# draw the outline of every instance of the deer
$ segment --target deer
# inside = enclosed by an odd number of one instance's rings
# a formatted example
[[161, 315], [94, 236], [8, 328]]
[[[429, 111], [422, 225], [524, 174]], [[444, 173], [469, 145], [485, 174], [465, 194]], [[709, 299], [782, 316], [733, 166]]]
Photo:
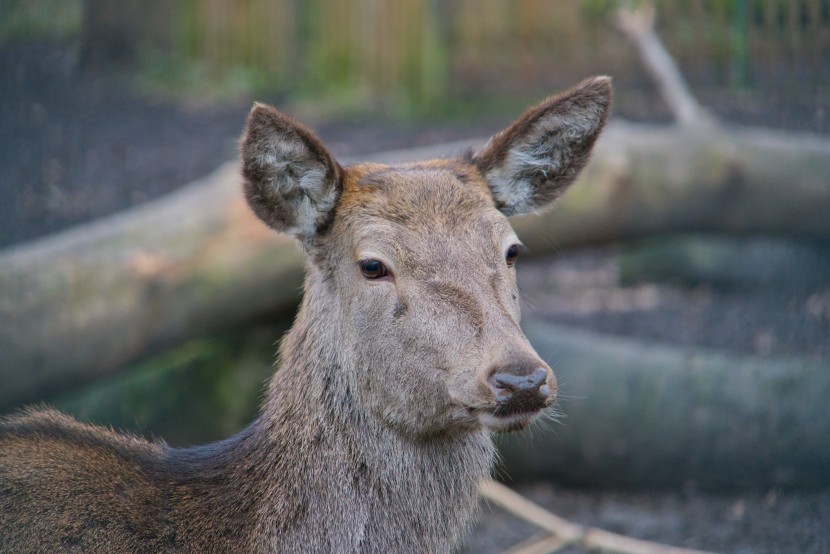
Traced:
[[303, 299], [292, 328], [284, 336], [259, 415], [249, 426], [227, 439], [192, 447], [176, 447], [78, 421], [49, 407], [25, 408], [0, 422], [0, 552], [450, 552], [460, 546], [476, 517], [478, 481], [490, 474], [495, 458], [493, 434], [524, 429], [553, 406], [558, 388], [552, 369], [534, 350], [520, 328], [520, 300], [515, 271], [522, 246], [507, 217], [545, 210], [571, 185], [586, 162], [608, 116], [612, 91], [609, 77], [594, 77], [533, 107], [480, 148], [451, 157], [398, 165], [363, 163], [341, 167], [311, 130], [266, 104], [253, 104], [240, 145], [243, 191], [253, 212], [272, 229], [294, 236], [307, 257]]

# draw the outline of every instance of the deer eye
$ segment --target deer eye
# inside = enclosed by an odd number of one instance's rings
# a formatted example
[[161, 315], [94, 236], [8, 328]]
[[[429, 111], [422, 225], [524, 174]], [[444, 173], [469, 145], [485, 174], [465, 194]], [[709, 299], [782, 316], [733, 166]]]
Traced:
[[518, 258], [519, 254], [519, 246], [514, 244], [509, 247], [505, 256], [506, 262], [508, 266], [512, 267], [516, 262]]
[[361, 272], [366, 279], [375, 280], [387, 276], [388, 272], [386, 266], [378, 260], [374, 259], [363, 259], [365, 260], [360, 260], [359, 265]]

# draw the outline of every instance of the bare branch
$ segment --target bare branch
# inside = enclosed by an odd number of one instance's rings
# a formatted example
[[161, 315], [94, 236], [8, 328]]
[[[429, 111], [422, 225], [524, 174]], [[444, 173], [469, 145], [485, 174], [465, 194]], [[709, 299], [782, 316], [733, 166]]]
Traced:
[[682, 125], [699, 125], [713, 122], [713, 118], [698, 102], [694, 96], [671, 55], [667, 50], [654, 30], [655, 8], [653, 2], [643, 2], [637, 7], [622, 7], [617, 10], [617, 26], [636, 46], [647, 69], [657, 84], [662, 96], [670, 108], [677, 122]]
[[[559, 517], [527, 499], [503, 485], [492, 480], [483, 480], [480, 484], [480, 495], [520, 518], [554, 534], [565, 544], [578, 544], [591, 549], [599, 549], [620, 554], [711, 554], [703, 551], [681, 548], [628, 537], [596, 528], [579, 525]], [[526, 552], [539, 552], [533, 549]]]
[[482, 496], [495, 504], [542, 529], [549, 531], [568, 543], [577, 543], [581, 542], [586, 532], [586, 527], [570, 522], [548, 511], [494, 480], [485, 480], [480, 483], [479, 489]]
[[544, 531], [541, 532], [505, 551], [504, 554], [552, 554], [568, 546], [568, 544], [557, 536]]

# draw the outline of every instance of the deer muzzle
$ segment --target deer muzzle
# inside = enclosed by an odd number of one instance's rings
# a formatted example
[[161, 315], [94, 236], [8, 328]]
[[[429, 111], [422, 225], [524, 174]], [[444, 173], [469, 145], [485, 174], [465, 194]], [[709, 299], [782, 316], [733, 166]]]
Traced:
[[499, 431], [508, 431], [527, 427], [540, 411], [547, 407], [554, 401], [556, 393], [556, 382], [551, 370], [536, 360], [496, 367], [489, 372], [487, 384], [495, 401], [493, 410], [480, 415], [480, 420], [489, 428]]

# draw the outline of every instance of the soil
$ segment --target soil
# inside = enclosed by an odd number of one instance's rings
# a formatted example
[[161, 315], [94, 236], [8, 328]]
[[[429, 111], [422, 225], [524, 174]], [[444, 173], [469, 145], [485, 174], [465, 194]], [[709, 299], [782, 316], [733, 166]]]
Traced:
[[[0, 155], [0, 248], [32, 239], [144, 202], [204, 175], [235, 154], [236, 142], [249, 106], [248, 100], [217, 105], [188, 104], [141, 95], [132, 89], [129, 80], [78, 75], [74, 49], [60, 43], [3, 44], [0, 54]], [[623, 283], [619, 276], [619, 250], [612, 248], [577, 252], [523, 264], [523, 293], [536, 316], [608, 332], [733, 350], [754, 355], [806, 355], [830, 360], [830, 285], [820, 279], [805, 289], [774, 288], [725, 291], [704, 283], [690, 287], [667, 281]], [[763, 490], [756, 495], [714, 495], [691, 491], [618, 492], [603, 490], [569, 490], [550, 483], [521, 484], [518, 491], [566, 518], [633, 536], [690, 547], [739, 553], [830, 552], [830, 491], [792, 492]], [[505, 116], [465, 123], [317, 122], [315, 128], [337, 157], [489, 135], [507, 123]], [[464, 552], [499, 552], [533, 535], [536, 529], [496, 509], [486, 509]]]

